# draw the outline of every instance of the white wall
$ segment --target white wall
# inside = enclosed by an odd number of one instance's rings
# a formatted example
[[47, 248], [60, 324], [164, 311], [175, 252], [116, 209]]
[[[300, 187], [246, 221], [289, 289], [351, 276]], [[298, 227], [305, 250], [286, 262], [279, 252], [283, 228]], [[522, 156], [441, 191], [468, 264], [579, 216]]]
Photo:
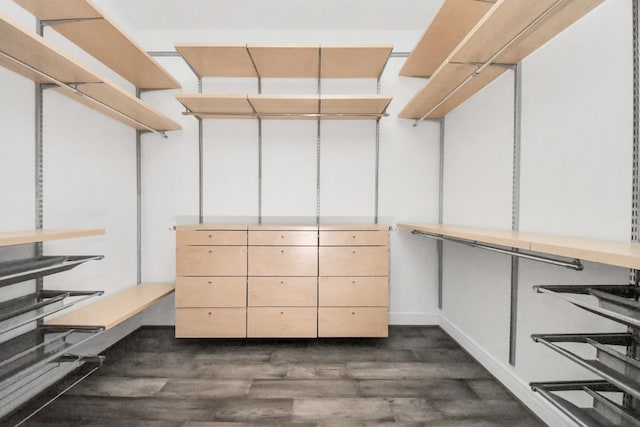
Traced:
[[[629, 241], [631, 225], [632, 95], [631, 2], [607, 1], [531, 55], [522, 63], [522, 149], [520, 230], [527, 231], [624, 241]], [[450, 243], [445, 245], [443, 326], [550, 425], [572, 425], [527, 386], [532, 381], [594, 378], [591, 374], [540, 344], [533, 343], [530, 334], [542, 333], [623, 331], [624, 327], [580, 310], [552, 297], [533, 293], [531, 286], [539, 284], [627, 283], [629, 270], [587, 262], [582, 273], [529, 261], [520, 261], [516, 362], [515, 368], [508, 364], [510, 262], [508, 257]], [[444, 209], [446, 223], [506, 229], [511, 228], [511, 200], [513, 73], [509, 72], [446, 117]]]

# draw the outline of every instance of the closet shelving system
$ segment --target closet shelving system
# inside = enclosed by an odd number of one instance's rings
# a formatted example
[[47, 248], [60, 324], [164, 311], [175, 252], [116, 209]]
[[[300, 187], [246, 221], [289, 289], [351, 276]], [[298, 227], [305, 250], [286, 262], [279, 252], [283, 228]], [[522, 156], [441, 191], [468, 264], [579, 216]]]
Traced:
[[[268, 45], [234, 44], [176, 44], [176, 49], [198, 78], [200, 92], [202, 92], [202, 79], [208, 77], [243, 77], [256, 78], [258, 82], [258, 94], [180, 94], [175, 97], [187, 108], [184, 114], [195, 116], [199, 122], [200, 166], [200, 202], [199, 223], [203, 222], [202, 154], [203, 150], [202, 119], [258, 119], [258, 136], [259, 158], [262, 159], [262, 120], [314, 120], [318, 122], [317, 142], [318, 146], [318, 163], [320, 152], [320, 121], [325, 120], [370, 120], [376, 122], [376, 186], [375, 223], [378, 221], [377, 192], [379, 153], [379, 120], [387, 115], [386, 110], [392, 100], [390, 96], [380, 95], [380, 79], [392, 50], [392, 45]], [[262, 94], [262, 78], [317, 78], [317, 94], [295, 95]], [[345, 78], [377, 79], [377, 93], [373, 95], [322, 95], [322, 79]], [[262, 221], [262, 195], [259, 184], [258, 221]], [[318, 190], [316, 220], [320, 217], [320, 203]], [[317, 185], [320, 185], [320, 172], [318, 167]], [[263, 178], [259, 166], [259, 182]]]
[[[7, 293], [8, 297], [0, 303], [0, 400], [4, 409], [19, 403], [26, 387], [45, 373], [64, 363], [80, 364], [91, 361], [101, 363], [101, 358], [73, 355], [73, 350], [100, 332], [102, 328], [89, 328], [73, 326], [59, 327], [45, 325], [42, 320], [47, 316], [59, 312], [87, 299], [101, 295], [102, 291], [44, 290], [35, 283], [23, 292]], [[9, 261], [0, 262], [0, 288], [4, 290], [11, 285], [18, 284], [45, 276], [69, 270], [87, 261], [103, 259], [102, 256], [36, 256]], [[38, 243], [45, 241], [92, 236], [104, 234], [104, 230], [40, 230], [0, 233], [0, 247]]]
[[604, 0], [544, 0], [532, 2], [516, 0], [503, 0], [495, 3], [470, 0], [447, 0], [400, 71], [400, 76], [429, 77], [428, 84], [418, 92], [399, 114], [400, 118], [419, 120], [438, 119], [443, 117], [566, 28], [600, 4]]

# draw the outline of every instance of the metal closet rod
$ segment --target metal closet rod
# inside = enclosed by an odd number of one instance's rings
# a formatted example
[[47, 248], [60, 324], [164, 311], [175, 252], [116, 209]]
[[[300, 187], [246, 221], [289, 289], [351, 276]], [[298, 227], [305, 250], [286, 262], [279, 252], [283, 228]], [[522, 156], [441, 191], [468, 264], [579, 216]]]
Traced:
[[69, 84], [61, 81], [15, 58], [3, 52], [0, 52], [0, 56], [1, 56], [22, 67], [56, 84], [55, 85], [69, 89], [78, 95], [83, 97], [115, 114], [120, 116], [144, 128], [148, 131], [162, 136], [167, 139], [166, 132], [154, 129], [99, 100], [94, 98], [78, 89], [78, 86], [82, 84], [105, 84], [101, 81], [91, 82], [80, 82]]
[[[454, 95], [471, 80], [477, 76], [488, 67], [493, 64], [498, 57], [519, 40], [548, 16], [556, 11], [560, 7], [568, 0], [558, 0], [534, 20], [530, 23], [485, 62], [476, 64], [476, 70], [459, 84], [440, 101], [419, 119], [414, 122], [413, 127], [415, 127], [426, 119], [427, 117], [441, 106]], [[500, 66], [508, 65], [500, 63]]]
[[572, 261], [567, 261], [533, 254], [523, 253], [516, 249], [504, 249], [470, 240], [419, 231], [417, 230], [412, 230], [412, 234], [418, 234], [439, 240], [446, 240], [466, 245], [473, 247], [487, 250], [530, 260], [581, 271], [585, 268], [579, 259], [575, 259]]
[[214, 113], [200, 112], [184, 111], [182, 115], [203, 116], [236, 117], [265, 118], [290, 117], [312, 117], [316, 118], [329, 117], [370, 117], [375, 118], [388, 117], [389, 113], [380, 113], [382, 114], [374, 113], [306, 113], [302, 114], [296, 113], [269, 113], [265, 114], [255, 113]]

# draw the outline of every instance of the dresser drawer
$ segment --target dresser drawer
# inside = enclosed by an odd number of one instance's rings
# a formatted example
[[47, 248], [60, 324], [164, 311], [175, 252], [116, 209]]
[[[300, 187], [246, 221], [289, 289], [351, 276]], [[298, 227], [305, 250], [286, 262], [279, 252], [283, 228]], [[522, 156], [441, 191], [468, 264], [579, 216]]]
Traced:
[[388, 277], [319, 277], [319, 306], [339, 307], [346, 306], [388, 306]]
[[319, 231], [319, 242], [320, 246], [388, 246], [389, 242], [389, 235], [387, 231]]
[[245, 307], [247, 294], [246, 277], [180, 277], [176, 278], [175, 300], [176, 307]]
[[248, 272], [248, 276], [317, 276], [318, 269], [317, 258], [317, 247], [298, 247], [276, 246], [250, 246], [248, 249], [249, 253]]
[[212, 230], [191, 230], [187, 231], [178, 231], [176, 234], [176, 246], [197, 245], [219, 245], [242, 246], [247, 244], [247, 231]]
[[319, 337], [388, 337], [388, 316], [386, 307], [352, 307], [336, 308], [320, 307], [318, 310], [318, 333]]
[[176, 308], [176, 338], [242, 338], [246, 337], [246, 308]]
[[317, 308], [297, 307], [249, 307], [247, 315], [247, 333], [248, 337], [257, 338], [271, 337], [280, 338], [308, 338], [317, 337]]
[[284, 231], [262, 230], [250, 230], [248, 233], [248, 245], [253, 246], [316, 246], [318, 241], [317, 231]]
[[178, 246], [176, 249], [176, 270], [177, 276], [246, 276], [247, 268], [247, 246]]
[[388, 264], [388, 248], [384, 246], [380, 247], [319, 247], [319, 276], [388, 276], [389, 271]]
[[317, 306], [317, 277], [250, 277], [248, 280], [248, 306], [284, 306], [288, 307], [297, 306], [309, 306], [313, 307]]

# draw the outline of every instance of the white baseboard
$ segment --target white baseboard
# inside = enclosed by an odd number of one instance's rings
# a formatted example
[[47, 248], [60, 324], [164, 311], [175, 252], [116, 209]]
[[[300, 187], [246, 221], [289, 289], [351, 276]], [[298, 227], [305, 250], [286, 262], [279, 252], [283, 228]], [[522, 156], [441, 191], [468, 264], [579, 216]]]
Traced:
[[566, 426], [569, 427], [575, 427], [576, 424], [536, 393], [532, 391], [528, 384], [518, 377], [511, 366], [505, 364], [498, 360], [479, 345], [445, 317], [441, 315], [440, 320], [440, 326], [458, 343], [479, 362], [533, 412], [543, 421], [548, 425], [556, 427]]
[[410, 312], [389, 312], [389, 325], [440, 325], [440, 313]]

